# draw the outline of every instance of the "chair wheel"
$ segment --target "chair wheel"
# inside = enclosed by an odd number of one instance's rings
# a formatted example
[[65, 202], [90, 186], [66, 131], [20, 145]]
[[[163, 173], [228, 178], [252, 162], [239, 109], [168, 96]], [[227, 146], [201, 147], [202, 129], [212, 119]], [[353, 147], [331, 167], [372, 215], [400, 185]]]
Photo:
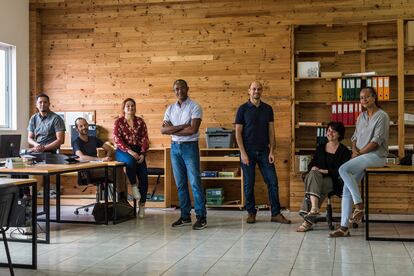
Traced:
[[354, 223], [352, 224], [352, 228], [355, 228], [353, 229], [358, 228], [358, 224], [357, 223]]
[[75, 215], [78, 215], [79, 213], [78, 209], [77, 211], [76, 209], [74, 212]]
[[86, 213], [87, 212], [89, 211], [89, 208], [86, 208], [84, 209]]

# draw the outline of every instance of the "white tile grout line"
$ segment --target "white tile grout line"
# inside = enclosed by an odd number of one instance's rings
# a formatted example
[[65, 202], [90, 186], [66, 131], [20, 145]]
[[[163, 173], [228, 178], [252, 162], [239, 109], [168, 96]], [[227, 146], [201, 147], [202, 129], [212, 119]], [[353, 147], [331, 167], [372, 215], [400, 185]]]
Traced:
[[[216, 231], [212, 233], [211, 234], [211, 235], [202, 242], [195, 247], [191, 250], [184, 256], [178, 260], [173, 264], [170, 266], [164, 271], [159, 275], [161, 275], [165, 274], [167, 272], [173, 267], [177, 264], [182, 260], [192, 253], [193, 251], [201, 245], [205, 243], [217, 232], [219, 228], [216, 228]], [[192, 229], [189, 231], [204, 231], [202, 230], [192, 230]], [[189, 232], [188, 230], [187, 232]]]
[[369, 249], [370, 249], [370, 253], [372, 261], [373, 271], [374, 271], [374, 275], [376, 275], [375, 265], [372, 251], [371, 241], [368, 241]]
[[263, 253], [264, 251], [268, 246], [270, 242], [276, 234], [280, 229], [281, 228], [281, 224], [277, 225], [279, 226], [273, 234], [272, 237], [270, 237], [267, 243], [264, 247], [263, 249], [257, 258], [252, 265], [248, 271], [246, 275], [248, 275], [251, 271], [255, 264], [256, 264], [260, 257]]
[[291, 275], [294, 267], [296, 263], [298, 255], [299, 255], [300, 250], [302, 247], [305, 237], [308, 233], [309, 232], [305, 232], [302, 238], [302, 240], [300, 244], [299, 248], [294, 261], [292, 266], [289, 272], [289, 276]]
[[[203, 275], [205, 275], [220, 261], [225, 254], [231, 250], [236, 243], [240, 241], [242, 237], [248, 233], [253, 227], [253, 225], [250, 225], [250, 226], [247, 231], [246, 231], [235, 241], [233, 243], [217, 260], [217, 261], [213, 263]], [[250, 269], [249, 270], [250, 272]], [[246, 274], [247, 276], [247, 273]]]
[[402, 243], [408, 254], [408, 255], [410, 258], [414, 266], [414, 262], [413, 257], [410, 253], [410, 252], [407, 247], [406, 244], [406, 242], [402, 242]]

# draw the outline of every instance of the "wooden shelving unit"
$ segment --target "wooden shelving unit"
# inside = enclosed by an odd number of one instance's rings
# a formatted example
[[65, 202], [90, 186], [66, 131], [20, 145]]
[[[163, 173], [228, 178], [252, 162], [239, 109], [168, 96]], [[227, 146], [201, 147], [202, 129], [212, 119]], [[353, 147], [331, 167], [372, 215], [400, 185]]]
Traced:
[[[403, 145], [403, 140], [399, 138], [404, 127], [401, 117], [401, 103], [404, 99], [401, 95], [401, 91], [400, 76], [401, 72], [407, 73], [414, 73], [414, 68], [403, 67], [402, 71], [400, 66], [402, 61], [397, 57], [400, 51], [399, 40], [404, 41], [404, 32], [399, 30], [398, 24], [404, 24], [403, 20], [378, 22], [343, 25], [316, 25], [294, 26], [292, 36], [292, 82], [293, 86], [292, 97], [292, 121], [295, 127], [291, 129], [293, 139], [292, 148], [292, 164], [294, 164], [294, 156], [302, 151], [307, 152], [316, 147], [316, 128], [322, 126], [312, 125], [299, 125], [299, 122], [319, 122], [326, 126], [330, 120], [331, 104], [337, 101], [336, 88], [337, 78], [320, 77], [314, 78], [297, 78], [296, 67], [298, 61], [319, 61], [321, 65], [321, 72], [341, 72], [343, 76], [350, 73], [375, 71], [378, 76], [390, 76], [390, 101], [380, 101], [381, 106], [390, 116], [390, 120], [395, 122], [390, 130], [390, 144]], [[350, 145], [350, 139], [355, 126], [349, 125], [346, 132], [345, 144]], [[410, 55], [414, 59], [414, 51], [405, 51], [405, 55]], [[414, 99], [414, 87], [409, 98]], [[414, 114], [414, 103], [410, 105]], [[403, 150], [399, 155], [404, 155]], [[291, 166], [293, 172], [295, 166]]]
[[[405, 42], [405, 30], [406, 20], [399, 20], [357, 23], [345, 25], [315, 25], [295, 26], [292, 31], [292, 80], [292, 121], [294, 125], [292, 132], [293, 141], [291, 150], [292, 164], [295, 164], [295, 155], [313, 155], [316, 144], [316, 128], [321, 126], [309, 126], [299, 125], [299, 122], [319, 122], [325, 125], [330, 121], [330, 104], [337, 101], [336, 88], [337, 78], [297, 78], [296, 67], [298, 61], [319, 61], [321, 65], [321, 72], [341, 72], [343, 76], [348, 73], [365, 72], [376, 72], [378, 76], [390, 76], [390, 101], [379, 101], [381, 107], [389, 114], [391, 122], [389, 136], [389, 145], [399, 145], [392, 153], [401, 158], [405, 155], [405, 144], [411, 144], [414, 139], [414, 126], [404, 124], [404, 113], [414, 114], [414, 47], [406, 47]], [[401, 210], [401, 194], [409, 192], [404, 189], [400, 191], [390, 189], [387, 193], [387, 200], [385, 204], [381, 192], [384, 188], [382, 183], [383, 179], [376, 179], [371, 183], [372, 201], [379, 204], [370, 207], [376, 210], [385, 208]], [[292, 209], [298, 209], [303, 198], [303, 181], [295, 170], [295, 166], [291, 166], [290, 205]], [[343, 143], [349, 146], [355, 126], [346, 126], [346, 136]], [[396, 182], [402, 179], [394, 177]]]
[[[224, 201], [222, 205], [206, 205], [210, 208], [214, 207], [225, 208], [237, 208], [242, 209], [244, 206], [244, 197], [243, 178], [240, 166], [240, 160], [239, 156], [231, 156], [239, 153], [239, 149], [235, 148], [223, 148], [219, 149], [201, 148], [200, 151], [200, 155], [201, 171], [205, 170], [218, 171], [224, 171], [229, 170], [233, 171], [238, 170], [238, 175], [234, 177], [202, 177], [202, 183], [204, 188], [223, 188], [224, 192]], [[229, 204], [230, 201], [233, 204]]]

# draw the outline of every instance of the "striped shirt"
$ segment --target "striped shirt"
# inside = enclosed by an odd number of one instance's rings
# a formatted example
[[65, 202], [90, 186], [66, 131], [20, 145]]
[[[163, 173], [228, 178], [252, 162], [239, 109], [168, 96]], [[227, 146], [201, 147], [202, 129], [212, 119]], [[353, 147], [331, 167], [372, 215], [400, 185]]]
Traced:
[[367, 111], [362, 112], [357, 120], [356, 127], [355, 131], [351, 139], [352, 142], [356, 141], [356, 148], [361, 149], [371, 142], [375, 142], [379, 145], [377, 149], [371, 152], [376, 154], [380, 157], [387, 157], [388, 153], [389, 124], [389, 117], [387, 113], [381, 109], [373, 114], [372, 118], [368, 117]]

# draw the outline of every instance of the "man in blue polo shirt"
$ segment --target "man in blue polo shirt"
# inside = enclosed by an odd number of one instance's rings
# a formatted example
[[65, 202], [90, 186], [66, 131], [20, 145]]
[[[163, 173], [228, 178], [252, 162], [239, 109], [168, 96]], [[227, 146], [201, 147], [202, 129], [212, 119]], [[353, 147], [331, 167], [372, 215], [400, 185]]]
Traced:
[[32, 147], [27, 151], [34, 153], [50, 152], [55, 153], [60, 147], [64, 142], [65, 125], [63, 119], [58, 115], [50, 110], [50, 104], [49, 97], [43, 93], [36, 96], [36, 106], [39, 112], [35, 114], [30, 118], [28, 128], [28, 142]]
[[253, 81], [249, 87], [249, 101], [240, 106], [237, 112], [235, 121], [236, 127], [236, 139], [240, 149], [241, 159], [241, 166], [243, 171], [244, 181], [244, 187], [246, 202], [246, 209], [248, 213], [246, 223], [255, 223], [257, 211], [255, 207], [254, 187], [255, 181], [255, 172], [256, 164], [258, 164], [264, 180], [268, 188], [268, 194], [271, 207], [271, 221], [290, 225], [291, 221], [286, 219], [280, 212], [280, 206], [278, 194], [278, 182], [274, 162], [275, 137], [274, 130], [274, 119], [273, 110], [271, 106], [261, 101], [261, 95], [263, 91], [263, 86], [259, 81]]

